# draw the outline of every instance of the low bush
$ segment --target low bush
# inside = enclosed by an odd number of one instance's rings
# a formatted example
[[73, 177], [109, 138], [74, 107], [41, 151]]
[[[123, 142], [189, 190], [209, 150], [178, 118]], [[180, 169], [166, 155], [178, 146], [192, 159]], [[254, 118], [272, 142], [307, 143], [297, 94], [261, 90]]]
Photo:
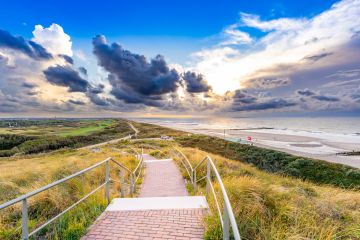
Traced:
[[228, 158], [251, 164], [262, 170], [274, 173], [282, 174], [311, 181], [316, 183], [327, 184], [345, 188], [353, 188], [360, 189], [360, 170], [352, 167], [339, 164], [331, 163], [324, 161], [300, 157], [274, 150], [266, 149], [244, 144], [230, 142], [219, 138], [202, 135], [193, 135], [189, 136], [181, 136], [175, 140], [185, 147], [194, 147], [212, 153], [221, 155]]

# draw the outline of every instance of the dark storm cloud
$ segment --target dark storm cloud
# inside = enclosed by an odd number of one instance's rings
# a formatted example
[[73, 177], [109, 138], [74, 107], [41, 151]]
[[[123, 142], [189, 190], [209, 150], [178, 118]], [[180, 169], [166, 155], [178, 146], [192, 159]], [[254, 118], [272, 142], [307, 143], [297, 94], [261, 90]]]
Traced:
[[286, 77], [264, 77], [266, 78], [261, 78], [251, 79], [245, 82], [244, 85], [249, 88], [268, 89], [270, 89], [284, 86], [288, 86], [291, 82], [290, 78]]
[[185, 81], [186, 85], [186, 88], [188, 92], [192, 93], [196, 93], [207, 92], [211, 90], [211, 87], [210, 87], [202, 74], [197, 74], [193, 72], [188, 71], [183, 74], [184, 83]]
[[87, 76], [87, 69], [83, 67], [79, 67], [78, 69], [83, 75]]
[[108, 78], [112, 88], [111, 92], [117, 99], [125, 101], [127, 103], [141, 103], [146, 105], [155, 106], [161, 105], [161, 103], [155, 103], [155, 101], [163, 100], [163, 95], [174, 92], [176, 91], [180, 83], [180, 77], [177, 71], [169, 68], [163, 57], [159, 55], [149, 61], [142, 55], [136, 54], [122, 48], [119, 44], [115, 43], [109, 45], [104, 36], [98, 35], [93, 40], [93, 52], [96, 56], [98, 60], [98, 64], [110, 73]]
[[296, 93], [303, 96], [311, 96], [315, 95], [315, 92], [312, 91], [308, 89], [303, 89], [305, 90], [297, 90]]
[[317, 61], [321, 59], [329, 56], [333, 54], [334, 53], [328, 52], [326, 53], [318, 54], [305, 57], [304, 60], [313, 61]]
[[244, 90], [236, 90], [232, 97], [232, 104], [230, 110], [233, 111], [256, 111], [263, 110], [280, 109], [297, 105], [297, 103], [281, 98], [274, 98], [268, 97], [266, 93], [259, 93], [256, 95], [250, 93]]
[[8, 31], [0, 30], [0, 47], [7, 48], [19, 51], [34, 59], [51, 59], [52, 55], [46, 51], [46, 49], [40, 45], [32, 41], [28, 41], [24, 39], [24, 38], [20, 36], [16, 37], [10, 34]]
[[104, 92], [104, 87], [106, 87], [102, 84], [99, 84], [99, 85], [95, 87], [91, 86], [90, 85], [89, 92], [95, 94], [99, 94]]
[[77, 71], [76, 71], [70, 67], [58, 65], [54, 67], [50, 67], [44, 71], [45, 76], [48, 82], [55, 85], [59, 86], [68, 87], [69, 92], [87, 92], [89, 85], [88, 81], [82, 78]]
[[21, 86], [25, 88], [32, 89], [36, 87], [38, 86], [36, 84], [26, 83], [28, 82], [23, 82]]
[[297, 105], [296, 103], [285, 100], [285, 99], [278, 98], [276, 99], [270, 99], [266, 101], [262, 102], [258, 102], [250, 104], [244, 104], [236, 105], [238, 104], [232, 105], [232, 110], [235, 111], [254, 111], [263, 110], [280, 109]]
[[[47, 80], [51, 83], [58, 86], [68, 87], [68, 92], [83, 92], [90, 100], [93, 104], [100, 106], [108, 106], [109, 104], [107, 100], [102, 98], [97, 95], [104, 92], [104, 85], [100, 84], [97, 86], [93, 86], [85, 79], [80, 76], [79, 72], [70, 67], [66, 66], [61, 66], [57, 65], [56, 67], [50, 67], [44, 71]], [[70, 102], [74, 104], [74, 102]]]
[[68, 55], [60, 54], [59, 56], [63, 58], [66, 62], [72, 65], [74, 64], [74, 63], [73, 59], [69, 56]]
[[76, 105], [84, 105], [86, 104], [82, 101], [78, 100], [73, 100], [71, 99], [67, 101], [70, 103]]
[[97, 95], [104, 92], [104, 87], [106, 87], [102, 84], [97, 85], [99, 86], [95, 86], [97, 87], [90, 86], [87, 93], [86, 94], [90, 100], [90, 101], [96, 105], [101, 106], [108, 106], [109, 104], [108, 100], [100, 97]]
[[296, 93], [301, 96], [308, 97], [315, 99], [319, 101], [334, 102], [340, 101], [341, 100], [337, 97], [333, 96], [329, 96], [317, 93], [317, 92], [312, 91], [308, 89], [303, 89], [305, 90], [297, 90]]
[[318, 95], [314, 95], [316, 96], [312, 96], [312, 98], [320, 101], [332, 102], [336, 102], [340, 101], [340, 99], [336, 97], [332, 96]]
[[247, 104], [254, 103], [258, 100], [257, 99], [255, 96], [249, 95], [246, 91], [236, 90], [234, 95], [233, 98], [233, 102], [236, 103], [240, 103]]

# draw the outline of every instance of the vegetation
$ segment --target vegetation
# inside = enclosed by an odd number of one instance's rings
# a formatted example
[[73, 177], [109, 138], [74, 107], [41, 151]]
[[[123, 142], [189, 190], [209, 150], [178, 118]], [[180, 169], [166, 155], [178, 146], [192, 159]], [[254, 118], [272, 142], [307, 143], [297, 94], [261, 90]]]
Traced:
[[[112, 156], [130, 169], [134, 169], [138, 161], [133, 155], [127, 154], [119, 156], [119, 153], [112, 148], [118, 146], [103, 146], [99, 152], [93, 152], [85, 149], [81, 150], [63, 150], [44, 155], [18, 157], [0, 160], [0, 169], [5, 169], [8, 171], [0, 171], [0, 203], [4, 202], [60, 179], [94, 164], [110, 156]], [[33, 230], [71, 205], [98, 186], [103, 183], [105, 168], [101, 166], [86, 173], [67, 182], [50, 189], [29, 199], [30, 230]], [[91, 197], [53, 223], [36, 236], [36, 239], [79, 239], [90, 225], [100, 214], [106, 207], [103, 190], [102, 189]], [[21, 230], [21, 204], [16, 204], [15, 206], [2, 210], [0, 216], [0, 239], [12, 240], [20, 238]], [[116, 197], [119, 193], [119, 184], [114, 182], [111, 186], [111, 195]], [[117, 166], [111, 164], [111, 178], [118, 179], [119, 174]], [[127, 152], [126, 147], [122, 151]]]
[[161, 135], [165, 135], [175, 137], [176, 142], [185, 147], [190, 147], [197, 148], [212, 153], [253, 165], [262, 170], [273, 173], [290, 176], [322, 184], [329, 184], [343, 188], [360, 189], [360, 170], [346, 165], [332, 163], [320, 160], [306, 158], [293, 155], [275, 150], [267, 149], [249, 145], [227, 141], [223, 139], [210, 136], [193, 134], [154, 125], [141, 123], [133, 123], [140, 131], [139, 137], [155, 137]]
[[205, 151], [223, 156], [232, 159], [251, 164], [262, 170], [273, 173], [296, 177], [301, 179], [323, 184], [329, 184], [340, 187], [360, 189], [360, 170], [355, 168], [339, 164], [331, 163], [324, 161], [300, 157], [274, 150], [261, 148], [254, 146], [227, 141], [219, 138], [201, 135], [192, 135], [190, 136], [182, 136], [176, 139], [182, 146], [198, 148]]
[[[133, 148], [140, 152], [142, 147], [152, 155], [160, 158], [174, 157], [171, 150], [174, 145], [180, 147], [194, 167], [205, 155], [210, 155], [218, 168], [231, 202], [238, 224], [242, 239], [351, 239], [360, 239], [360, 215], [359, 170], [345, 166], [311, 159], [303, 158], [280, 152], [226, 141], [218, 138], [190, 134], [149, 124], [133, 123], [140, 131], [138, 138], [157, 137], [164, 135], [175, 137], [175, 141], [149, 140], [127, 141], [101, 146], [100, 151], [65, 149], [41, 155], [22, 155], [0, 159], [0, 169], [7, 169], [0, 172], [0, 202], [4, 202], [69, 175], [110, 156], [114, 157], [133, 170], [138, 162], [133, 156]], [[98, 186], [104, 181], [104, 167], [102, 166], [70, 181], [30, 198], [30, 229], [34, 229], [72, 204]], [[26, 153], [48, 151], [66, 146], [71, 148], [96, 142], [105, 141], [132, 132], [125, 121], [119, 120], [99, 131], [91, 134], [70, 136], [48, 135], [42, 139], [35, 136], [25, 135], [2, 135], [1, 152], [17, 150]], [[104, 194], [101, 190], [62, 217], [36, 236], [39, 239], [78, 239], [85, 233], [87, 228], [105, 208]], [[0, 212], [0, 239], [10, 240], [19, 238], [21, 229], [21, 205], [17, 205]], [[221, 239], [221, 227], [214, 200], [210, 198], [211, 215], [205, 219], [206, 229], [206, 239]], [[115, 183], [111, 185], [112, 196], [118, 196], [119, 184]], [[221, 205], [223, 204], [218, 184], [214, 180], [214, 187]], [[202, 181], [199, 185], [198, 195], [204, 194], [206, 182]], [[197, 173], [198, 179], [205, 175], [205, 164]], [[116, 168], [112, 166], [111, 175], [116, 180], [119, 174]], [[179, 165], [185, 178], [189, 178], [184, 169]]]
[[133, 125], [140, 131], [138, 135], [138, 138], [158, 138], [161, 136], [165, 135], [171, 137], [187, 136], [189, 134], [188, 133], [181, 131], [168, 128], [155, 125], [151, 124], [132, 122]]
[[[242, 239], [327, 239], [360, 239], [360, 192], [328, 186], [320, 186], [310, 182], [265, 172], [247, 164], [242, 163], [238, 161], [230, 160], [218, 155], [210, 154], [220, 172], [232, 206]], [[222, 239], [221, 227], [214, 200], [212, 197], [209, 202], [212, 215], [205, 219], [207, 229], [205, 239]], [[183, 148], [182, 150], [194, 166], [209, 153], [193, 148]], [[222, 207], [222, 199], [218, 184], [214, 181], [215, 191]], [[198, 195], [205, 194], [205, 182], [200, 182]], [[198, 178], [205, 176], [205, 166], [198, 173]], [[185, 170], [183, 174], [187, 177]]]
[[[132, 133], [133, 131], [124, 120], [119, 120], [115, 121], [113, 120], [91, 121], [91, 125], [87, 120], [82, 120], [78, 122], [70, 121], [70, 126], [71, 125], [80, 126], [78, 129], [74, 128], [66, 131], [63, 129], [59, 130], [55, 135], [54, 130], [51, 130], [50, 133], [40, 137], [38, 136], [18, 134], [8, 134], [0, 135], [0, 157], [6, 157], [18, 154], [30, 154], [50, 151], [65, 148], [75, 148], [106, 141], [117, 138], [120, 138]], [[64, 123], [64, 125], [68, 125], [69, 123]], [[49, 124], [53, 124], [52, 120]], [[29, 131], [25, 129], [25, 133]]]

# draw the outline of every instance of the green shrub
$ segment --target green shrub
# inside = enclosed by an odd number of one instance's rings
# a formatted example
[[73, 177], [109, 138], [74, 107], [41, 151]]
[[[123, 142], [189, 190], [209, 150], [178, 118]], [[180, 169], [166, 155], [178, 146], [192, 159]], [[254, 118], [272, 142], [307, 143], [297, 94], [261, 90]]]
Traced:
[[266, 149], [254, 146], [231, 142], [219, 138], [202, 135], [192, 135], [190, 136], [181, 136], [176, 139], [182, 146], [198, 148], [208, 152], [221, 155], [228, 158], [238, 160], [253, 165], [262, 170], [269, 172], [282, 174], [311, 181], [316, 183], [329, 184], [345, 188], [360, 188], [360, 170], [346, 165], [331, 163], [324, 161], [300, 157], [274, 150]]

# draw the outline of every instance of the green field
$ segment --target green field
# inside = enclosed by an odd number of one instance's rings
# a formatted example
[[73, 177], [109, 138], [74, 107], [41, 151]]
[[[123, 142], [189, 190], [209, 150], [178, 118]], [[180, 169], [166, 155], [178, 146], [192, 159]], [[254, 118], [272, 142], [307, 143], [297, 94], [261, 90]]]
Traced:
[[[99, 131], [114, 124], [116, 121], [109, 119], [103, 120], [72, 120], [68, 121], [64, 120], [60, 120], [56, 121], [50, 120], [47, 121], [43, 120], [39, 123], [32, 123], [35, 125], [31, 125], [31, 123], [22, 122], [16, 125], [14, 124], [17, 122], [12, 122], [5, 124], [10, 121], [1, 120], [2, 124], [0, 122], [0, 134], [14, 134], [32, 136], [72, 136], [87, 135], [97, 131]], [[10, 123], [13, 127], [7, 127]]]
[[7, 157], [22, 154], [31, 154], [35, 153], [46, 152], [63, 148], [76, 148], [124, 137], [134, 132], [129, 126], [127, 121], [119, 119], [111, 119], [93, 120], [81, 119], [79, 120], [41, 120], [37, 121], [33, 120], [11, 120], [13, 121], [4, 120], [0, 121], [0, 135], [0, 157]]

